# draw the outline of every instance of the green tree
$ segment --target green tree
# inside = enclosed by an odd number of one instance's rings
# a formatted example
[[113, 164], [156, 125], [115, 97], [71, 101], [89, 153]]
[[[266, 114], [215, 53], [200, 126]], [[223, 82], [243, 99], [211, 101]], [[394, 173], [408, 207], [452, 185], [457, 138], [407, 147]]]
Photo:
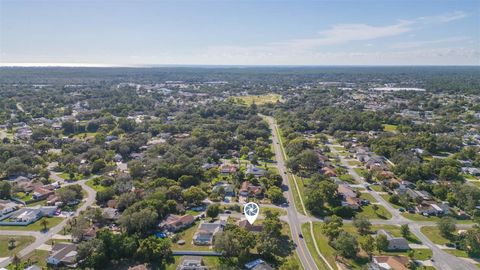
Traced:
[[9, 182], [5, 181], [0, 181], [0, 198], [3, 199], [10, 199], [11, 195], [11, 186]]
[[342, 231], [339, 235], [334, 241], [333, 243], [336, 249], [339, 253], [342, 256], [348, 258], [355, 258], [358, 251], [358, 244], [357, 240], [354, 235], [350, 234], [346, 232]]
[[409, 236], [410, 232], [410, 230], [408, 224], [402, 224], [400, 227], [401, 235], [405, 238], [407, 238]]
[[157, 263], [161, 263], [168, 259], [172, 256], [171, 248], [171, 244], [169, 239], [163, 239], [153, 236], [149, 236], [148, 238], [141, 240], [137, 252], [137, 256], [140, 261], [149, 263], [153, 262]]
[[279, 204], [285, 201], [281, 188], [280, 188], [276, 186], [272, 186], [267, 190], [266, 195], [271, 201], [271, 202], [275, 204]]
[[288, 235], [282, 234], [282, 224], [278, 216], [278, 213], [274, 213], [270, 211], [266, 210], [265, 213], [265, 218], [263, 224], [263, 229], [258, 238], [258, 244], [257, 249], [259, 253], [267, 258], [275, 259], [279, 257], [283, 258], [289, 256], [293, 251], [294, 247], [294, 243], [290, 239]]
[[437, 222], [437, 226], [442, 236], [449, 237], [453, 234], [452, 233], [456, 231], [456, 220], [451, 217], [443, 217]]
[[379, 234], [376, 238], [376, 246], [378, 251], [387, 251], [388, 249], [389, 242], [385, 234]]
[[375, 240], [371, 235], [365, 235], [360, 238], [360, 245], [363, 250], [371, 257], [371, 256], [375, 250], [376, 245]]
[[342, 231], [343, 222], [342, 218], [339, 217], [335, 215], [325, 218], [324, 222], [322, 225], [321, 230], [322, 228], [322, 233], [328, 238], [329, 242], [332, 242]]
[[354, 218], [353, 223], [360, 235], [365, 235], [369, 233], [371, 228], [371, 224], [368, 218], [361, 216], [357, 218]]
[[194, 186], [192, 186], [182, 192], [182, 196], [189, 205], [198, 205], [205, 199], [207, 195], [203, 190], [198, 187]]
[[213, 219], [219, 215], [220, 209], [219, 204], [211, 204], [207, 207], [206, 211], [206, 215], [212, 219]]
[[43, 231], [47, 231], [48, 222], [46, 218], [42, 218], [41, 223], [41, 224], [43, 227]]
[[214, 249], [218, 252], [222, 253], [223, 256], [228, 257], [237, 257], [246, 256], [249, 252], [249, 250], [255, 247], [256, 243], [256, 237], [250, 232], [237, 226], [233, 225], [227, 225], [223, 233], [215, 237], [214, 242]]

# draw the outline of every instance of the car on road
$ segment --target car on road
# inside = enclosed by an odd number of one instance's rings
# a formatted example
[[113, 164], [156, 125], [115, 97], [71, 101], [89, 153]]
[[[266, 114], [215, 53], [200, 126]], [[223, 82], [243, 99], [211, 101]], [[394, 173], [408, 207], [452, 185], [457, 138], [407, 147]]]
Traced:
[[399, 209], [400, 212], [405, 212], [405, 208], [402, 207], [400, 208]]
[[229, 210], [227, 210], [223, 213], [227, 214], [231, 214], [231, 211]]
[[301, 234], [299, 234], [299, 238], [302, 238], [303, 240], [303, 235]]

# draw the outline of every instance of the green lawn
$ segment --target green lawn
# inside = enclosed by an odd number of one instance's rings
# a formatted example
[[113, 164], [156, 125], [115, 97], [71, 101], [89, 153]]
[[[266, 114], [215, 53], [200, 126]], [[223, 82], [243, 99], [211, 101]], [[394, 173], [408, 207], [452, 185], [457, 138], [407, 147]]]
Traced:
[[[222, 261], [221, 257], [203, 256], [202, 258], [204, 265], [208, 267], [208, 269], [219, 270], [219, 269], [223, 269], [223, 267], [228, 267], [228, 269], [233, 269], [231, 268], [232, 266], [230, 265], [226, 266]], [[173, 270], [177, 269], [178, 264], [180, 264], [183, 256], [174, 256], [174, 262], [171, 263], [160, 267], [159, 270]]]
[[362, 168], [354, 168], [354, 170], [358, 175], [363, 176], [364, 176], [364, 175], [367, 171], [366, 169]]
[[446, 249], [442, 250], [457, 257], [468, 258], [469, 258], [468, 253], [466, 251], [455, 249]]
[[356, 160], [349, 160], [347, 161], [350, 166], [358, 166], [363, 164], [359, 161], [357, 160]]
[[177, 233], [180, 236], [179, 239], [185, 240], [185, 244], [181, 245], [174, 243], [172, 245], [172, 250], [202, 250], [206, 251], [211, 250], [209, 246], [198, 246], [194, 245], [192, 241], [195, 233], [200, 224], [200, 222], [196, 222], [194, 225], [181, 232]]
[[353, 184], [358, 184], [351, 175], [347, 173], [348, 174], [345, 174], [338, 176], [339, 179], [346, 182]]
[[[382, 229], [388, 231], [392, 236], [397, 237], [401, 237], [402, 235], [401, 236], [400, 226], [394, 225], [385, 225], [373, 224], [371, 227], [371, 231], [372, 233], [376, 233], [377, 231]], [[350, 223], [346, 224], [344, 224], [343, 227], [344, 230], [353, 234], [357, 234], [357, 229]], [[414, 234], [410, 233], [410, 235], [406, 238], [410, 243], [421, 244], [421, 242]]]
[[283, 209], [275, 207], [261, 207], [260, 212], [259, 214], [262, 215], [264, 214], [266, 210], [268, 210], [274, 213], [278, 213], [280, 217], [281, 216], [286, 215], [287, 213], [285, 209]]
[[[64, 172], [63, 172], [59, 174], [58, 175], [58, 176], [68, 181], [69, 179], [70, 181], [70, 175], [68, 173]], [[74, 173], [76, 174], [73, 175], [75, 175], [73, 180], [76, 181], [81, 180], [85, 177], [81, 174]]]
[[[18, 252], [28, 245], [34, 242], [35, 238], [34, 237], [26, 236], [6, 236], [2, 235], [1, 237], [0, 235], [0, 257], [7, 257], [12, 255], [13, 254]], [[8, 248], [9, 239], [11, 239], [12, 238], [16, 240], [14, 249], [13, 247], [12, 249]]]
[[18, 192], [15, 194], [15, 198], [16, 197], [21, 200], [25, 202], [31, 200], [32, 198], [32, 194], [28, 194], [28, 196], [26, 193], [22, 192]]
[[[317, 222], [313, 222], [313, 229], [315, 237], [315, 240], [319, 249], [321, 253], [326, 259], [332, 267], [336, 269], [335, 254], [334, 256], [335, 250], [328, 243], [328, 239], [322, 234], [321, 229], [321, 223]], [[303, 235], [310, 253], [312, 256], [317, 266], [322, 266], [321, 270], [322, 269], [328, 269], [321, 257], [320, 257], [316, 251], [310, 231], [310, 224], [305, 222], [302, 226], [302, 233]]]
[[378, 206], [378, 210], [375, 212], [373, 209], [372, 205], [370, 204], [371, 205], [363, 206], [362, 205], [361, 212], [358, 213], [357, 216], [362, 216], [371, 219], [382, 219], [386, 220], [387, 219], [391, 219], [392, 216], [390, 212], [389, 212], [381, 205], [376, 205]]
[[27, 226], [0, 226], [0, 230], [9, 230], [30, 231], [38, 231], [43, 230], [43, 226], [41, 225], [42, 219], [46, 219], [48, 223], [47, 228], [50, 228], [55, 226], [59, 224], [63, 219], [64, 218], [58, 217], [52, 217], [50, 218], [43, 218]]
[[281, 101], [281, 95], [275, 94], [271, 93], [273, 94], [257, 95], [251, 95], [245, 96], [233, 97], [233, 100], [238, 103], [248, 105], [248, 106], [252, 104], [261, 105], [269, 103], [275, 103]]
[[366, 192], [361, 192], [360, 194], [360, 198], [363, 199], [369, 200], [372, 203], [376, 202], [376, 199], [370, 194]]
[[385, 124], [382, 126], [384, 127], [384, 131], [389, 132], [396, 132], [397, 130], [397, 125]]
[[[34, 251], [28, 254], [21, 258], [21, 265], [22, 267], [18, 269], [23, 269], [29, 265], [34, 264], [35, 264], [43, 269], [47, 269], [46, 259], [49, 257], [49, 252], [44, 250], [34, 250]], [[14, 265], [10, 264], [7, 268], [7, 269], [11, 270], [15, 270]]]
[[431, 226], [425, 226], [421, 228], [421, 232], [427, 236], [430, 240], [436, 244], [443, 245], [450, 242], [451, 241], [447, 239], [441, 235], [439, 230], [437, 227]]
[[[403, 216], [408, 219], [415, 221], [433, 221], [435, 222], [440, 220], [440, 217], [434, 216], [424, 216], [419, 214], [403, 213], [402, 214]], [[457, 220], [457, 223], [462, 224], [471, 224], [474, 222], [471, 220]]]
[[94, 179], [89, 179], [91, 180], [86, 181], [86, 185], [90, 187], [96, 191], [97, 192], [98, 192], [102, 191], [106, 189], [107, 188], [99, 184], [96, 185]]
[[[302, 214], [306, 215], [305, 211], [304, 211], [300, 200], [300, 196], [298, 191], [297, 190], [295, 183], [291, 174], [288, 174], [289, 183], [290, 183], [289, 185], [292, 190], [293, 195], [294, 199], [294, 203], [298, 212], [299, 212]], [[300, 189], [300, 187], [301, 183], [297, 183]], [[293, 202], [288, 202], [291, 203]]]
[[382, 187], [379, 185], [371, 185], [370, 188], [375, 191], [378, 192], [382, 192]]

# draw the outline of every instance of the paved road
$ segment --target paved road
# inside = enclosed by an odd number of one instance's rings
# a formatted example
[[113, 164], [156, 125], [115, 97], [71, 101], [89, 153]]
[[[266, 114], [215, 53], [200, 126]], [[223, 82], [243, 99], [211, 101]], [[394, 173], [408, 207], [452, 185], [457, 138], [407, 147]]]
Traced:
[[[372, 190], [368, 190], [366, 191], [377, 200], [379, 204], [386, 208], [392, 215], [392, 219], [383, 221], [371, 221], [375, 224], [391, 224], [393, 225], [408, 224], [412, 233], [420, 239], [424, 245], [431, 249], [433, 253], [433, 265], [439, 270], [455, 270], [459, 269], [466, 270], [479, 270], [474, 264], [445, 252], [435, 244], [421, 232], [421, 227], [426, 226], [435, 226], [435, 222], [419, 222], [410, 220], [403, 217], [399, 211], [393, 207], [376, 192]], [[358, 183], [365, 184], [366, 182], [356, 172], [353, 168], [346, 160], [330, 143], [329, 146], [331, 152], [339, 156], [342, 165], [349, 169], [348, 171]]]
[[[70, 219], [71, 218], [66, 218], [57, 225], [49, 229], [46, 233], [31, 231], [0, 231], [0, 235], [28, 235], [33, 236], [37, 239], [34, 242], [18, 252], [18, 256], [22, 257], [32, 252], [50, 239], [56, 234], [62, 231]], [[79, 181], [65, 184], [63, 186], [78, 184], [87, 192], [87, 197], [84, 199], [84, 203], [76, 210], [75, 216], [78, 216], [80, 212], [86, 210], [86, 208], [92, 205], [95, 201], [96, 192], [85, 184], [87, 179]], [[10, 258], [0, 262], [0, 267], [4, 267], [8, 266], [11, 262], [11, 258]]]
[[[298, 213], [296, 209], [292, 192], [291, 188], [289, 188], [288, 191], [284, 191], [284, 195], [287, 199], [290, 205], [286, 208], [287, 212], [287, 219], [290, 226], [293, 241], [294, 241], [297, 246], [296, 249], [298, 256], [304, 269], [308, 270], [313, 269], [318, 269], [312, 256], [309, 251], [304, 239], [298, 236], [302, 233], [301, 226], [301, 222], [299, 222], [300, 216], [304, 216]], [[286, 174], [287, 170], [285, 164], [285, 160], [283, 156], [275, 130], [276, 130], [276, 123], [272, 117], [266, 117], [268, 123], [272, 132], [272, 137], [277, 165], [279, 172], [283, 179], [283, 185], [289, 186], [288, 178]]]

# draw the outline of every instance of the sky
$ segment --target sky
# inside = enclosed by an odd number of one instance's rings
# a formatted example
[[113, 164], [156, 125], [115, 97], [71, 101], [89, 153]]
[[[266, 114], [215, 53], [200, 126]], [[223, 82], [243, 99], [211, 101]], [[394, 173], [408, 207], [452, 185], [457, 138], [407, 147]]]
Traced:
[[187, 0], [164, 1], [144, 0], [0, 0], [0, 65], [133, 66], [168, 65], [480, 65], [480, 0], [344, 0], [291, 1], [283, 0], [225, 0], [221, 1]]

